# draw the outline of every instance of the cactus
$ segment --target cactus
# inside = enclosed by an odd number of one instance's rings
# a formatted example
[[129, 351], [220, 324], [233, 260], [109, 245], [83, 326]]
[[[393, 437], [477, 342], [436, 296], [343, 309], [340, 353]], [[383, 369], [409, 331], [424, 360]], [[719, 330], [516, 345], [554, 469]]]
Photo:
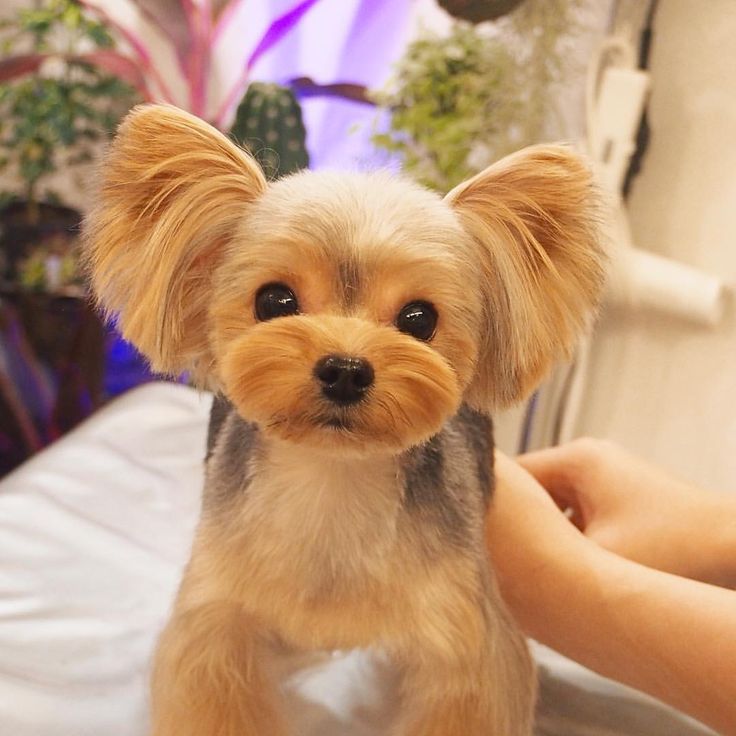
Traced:
[[251, 83], [237, 110], [235, 120], [229, 135], [238, 143], [246, 147], [259, 162], [268, 178], [275, 179], [309, 167], [309, 158], [305, 143], [306, 133], [302, 119], [301, 107], [290, 89], [271, 83]]

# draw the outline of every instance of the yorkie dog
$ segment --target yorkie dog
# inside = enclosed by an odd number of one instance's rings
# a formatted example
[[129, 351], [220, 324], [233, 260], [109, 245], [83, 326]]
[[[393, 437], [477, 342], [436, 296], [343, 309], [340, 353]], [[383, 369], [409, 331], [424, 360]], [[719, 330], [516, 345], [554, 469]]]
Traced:
[[532, 731], [536, 678], [527, 645], [500, 598], [484, 541], [484, 519], [493, 491], [493, 447], [490, 411], [522, 399], [557, 359], [568, 354], [598, 299], [603, 269], [596, 225], [594, 188], [587, 167], [565, 146], [534, 146], [506, 158], [441, 197], [394, 175], [303, 172], [269, 184], [254, 159], [205, 122], [169, 106], [146, 106], [135, 109], [122, 125], [104, 166], [99, 201], [86, 222], [85, 249], [93, 287], [101, 304], [159, 372], [189, 375], [217, 393], [211, 414], [202, 515], [172, 616], [159, 641], [151, 684], [153, 736], [280, 736], [289, 732], [269, 658], [276, 651], [378, 647], [395, 661], [401, 678], [401, 709], [394, 731], [402, 736], [524, 736]]

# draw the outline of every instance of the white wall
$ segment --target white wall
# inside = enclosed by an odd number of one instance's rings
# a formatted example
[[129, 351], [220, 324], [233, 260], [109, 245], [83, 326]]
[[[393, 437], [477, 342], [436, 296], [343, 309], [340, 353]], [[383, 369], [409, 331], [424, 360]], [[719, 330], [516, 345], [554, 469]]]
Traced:
[[[730, 282], [736, 282], [736, 58], [733, 41], [736, 36], [736, 2], [732, 0], [662, 0], [657, 14], [652, 62], [653, 86], [650, 108], [652, 138], [642, 174], [636, 182], [629, 203], [634, 240], [638, 246], [706, 270]], [[586, 403], [578, 425], [579, 433], [611, 438], [685, 476], [736, 493], [736, 321], [731, 308], [722, 326], [706, 332], [647, 314], [604, 315], [597, 332]]]

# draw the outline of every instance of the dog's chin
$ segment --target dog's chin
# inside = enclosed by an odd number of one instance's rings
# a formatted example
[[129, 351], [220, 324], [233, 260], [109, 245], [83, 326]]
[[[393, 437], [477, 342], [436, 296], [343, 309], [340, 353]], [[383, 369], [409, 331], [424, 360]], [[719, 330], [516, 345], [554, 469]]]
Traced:
[[311, 418], [282, 416], [272, 417], [258, 423], [265, 436], [306, 447], [321, 453], [355, 456], [367, 456], [377, 454], [397, 454], [429, 438], [440, 429], [441, 423], [437, 426], [427, 426], [424, 432], [418, 432], [415, 426], [411, 433], [401, 433], [386, 427], [370, 427], [360, 417], [358, 412], [348, 410], [339, 412], [319, 414]]

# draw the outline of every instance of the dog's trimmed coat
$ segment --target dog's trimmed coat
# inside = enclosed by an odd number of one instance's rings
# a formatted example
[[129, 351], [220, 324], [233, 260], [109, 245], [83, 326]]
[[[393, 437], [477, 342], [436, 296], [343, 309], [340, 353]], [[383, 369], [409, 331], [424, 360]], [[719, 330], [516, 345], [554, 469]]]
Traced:
[[[402, 673], [403, 710], [394, 732], [401, 736], [525, 736], [531, 732], [535, 689], [533, 669], [524, 641], [499, 598], [483, 542], [483, 520], [493, 487], [490, 410], [521, 399], [557, 358], [567, 354], [597, 299], [602, 277], [590, 174], [576, 156], [562, 147], [533, 147], [508, 158], [455, 189], [444, 199], [392, 176], [303, 173], [269, 185], [252, 159], [203, 122], [172, 107], [137, 108], [122, 126], [106, 163], [99, 202], [86, 224], [85, 246], [92, 282], [101, 303], [159, 371], [187, 371], [218, 394], [212, 411], [202, 517], [173, 614], [158, 646], [153, 677], [153, 736], [280, 736], [286, 732], [268, 662], [274, 648], [336, 648], [381, 646], [394, 657]], [[329, 355], [349, 356], [371, 365], [371, 382], [361, 400], [346, 406], [329, 401], [315, 376], [315, 366]], [[266, 321], [257, 317], [256, 295], [267, 284], [280, 284], [298, 299], [298, 312]], [[399, 310], [412, 303], [431, 304], [439, 319], [431, 339], [418, 339], [397, 329]]]

